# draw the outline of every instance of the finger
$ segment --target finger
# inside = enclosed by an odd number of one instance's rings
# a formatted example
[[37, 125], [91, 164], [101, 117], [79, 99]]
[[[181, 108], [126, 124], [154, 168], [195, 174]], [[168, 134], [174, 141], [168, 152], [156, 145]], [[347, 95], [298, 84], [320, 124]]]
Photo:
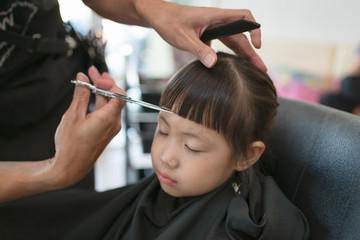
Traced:
[[[101, 77], [101, 75], [95, 66], [91, 66], [88, 70], [88, 73], [90, 78], [94, 84], [94, 85], [98, 87], [98, 82], [100, 81]], [[100, 95], [96, 95], [95, 98], [95, 110], [99, 109], [102, 106], [108, 102], [108, 99], [105, 97]]]
[[[258, 29], [251, 30], [250, 33], [251, 41], [254, 47], [258, 49], [261, 48], [261, 31], [259, 27]], [[249, 20], [255, 22], [257, 22], [256, 21], [251, 12], [252, 11], [246, 10], [244, 10], [244, 19]]]
[[97, 81], [101, 76], [96, 67], [95, 66], [91, 66], [88, 70], [88, 74], [93, 83], [96, 84]]
[[105, 72], [101, 74], [101, 78], [99, 79], [98, 84], [97, 86], [100, 88], [112, 91], [125, 95], [127, 95], [125, 91], [117, 86], [113, 78], [106, 72]]
[[114, 82], [115, 85], [115, 82], [111, 76], [106, 72], [105, 71], [102, 75], [102, 77], [109, 80]]
[[100, 78], [98, 80], [96, 86], [103, 89], [108, 90], [109, 90], [115, 85], [115, 81], [112, 79], [108, 73], [104, 72], [105, 73], [102, 73]]
[[253, 55], [250, 59], [251, 62], [261, 70], [264, 72], [267, 72], [268, 70], [265, 64], [261, 58], [259, 57], [261, 56], [256, 55], [254, 57]]
[[203, 64], [205, 67], [210, 68], [214, 66], [217, 60], [217, 55], [213, 49], [208, 45], [200, 40], [197, 36], [194, 36], [194, 37], [191, 42], [190, 40], [188, 45], [188, 49], [184, 49], [193, 53]]
[[[98, 79], [97, 83], [97, 87], [119, 93], [125, 95], [126, 95], [126, 92], [122, 89], [116, 86], [115, 81], [111, 78], [109, 74], [105, 72], [106, 73], [101, 74], [101, 78]], [[104, 105], [109, 103], [108, 99], [106, 102], [102, 101], [99, 102], [98, 107], [99, 108], [103, 107]], [[123, 107], [124, 106], [120, 105], [125, 103], [121, 103], [118, 107], [119, 108], [120, 106], [120, 112]], [[123, 102], [122, 100], [114, 99], [117, 102]], [[112, 102], [112, 99], [109, 101]]]
[[[221, 11], [215, 11], [212, 19], [216, 19], [218, 21], [222, 24], [240, 19], [245, 19], [253, 22], [257, 22], [256, 21], [252, 14], [250, 10], [245, 9], [235, 10], [231, 10], [225, 9]], [[259, 28], [251, 31], [250, 30], [251, 41], [254, 47], [256, 48], [260, 48], [261, 46], [261, 32], [260, 28]], [[217, 22], [216, 25], [219, 25], [219, 22]]]
[[[102, 86], [106, 89], [108, 89], [111, 91], [125, 95], [127, 95], [127, 93], [122, 89], [117, 86], [113, 78], [106, 72], [105, 71], [102, 75], [102, 79], [104, 79], [101, 84], [105, 84]], [[115, 115], [119, 115], [120, 117], [121, 111], [125, 105], [125, 101], [124, 101], [120, 99], [111, 99], [108, 104], [110, 109], [111, 108], [112, 108], [114, 112]]]
[[[70, 108], [79, 113], [80, 114], [86, 115], [86, 113], [88, 106], [90, 95], [90, 91], [87, 87], [83, 86], [77, 84], [74, 91], [72, 103], [71, 102]], [[86, 75], [82, 73], [78, 73], [76, 77], [76, 80], [85, 82], [89, 83], [89, 80]]]
[[236, 35], [221, 39], [222, 42], [228, 47], [234, 51], [237, 55], [242, 56], [249, 59], [252, 63], [260, 69], [265, 72], [267, 71], [267, 67], [266, 66], [260, 57], [253, 48], [244, 34], [240, 34]]
[[110, 99], [110, 101], [99, 110], [103, 111], [107, 111], [110, 115], [117, 117], [118, 120], [120, 121], [121, 112], [125, 105], [125, 101], [124, 101], [120, 99]]
[[260, 29], [256, 29], [251, 31], [250, 32], [251, 40], [254, 47], [258, 49], [262, 48], [261, 47], [261, 31]]
[[[114, 108], [115, 114], [116, 114], [120, 115], [121, 111], [125, 105], [126, 102], [120, 99], [111, 99], [108, 104], [109, 106]], [[114, 83], [111, 87], [110, 90], [114, 92], [121, 93], [119, 94], [127, 95], [127, 94], [124, 90], [120, 88]]]
[[213, 67], [216, 63], [217, 59], [217, 55], [214, 50], [210, 47], [206, 45], [203, 45], [200, 49], [199, 55], [198, 57], [201, 62], [207, 67], [209, 68]]
[[113, 137], [120, 131], [121, 127], [121, 109], [118, 107], [114, 105], [106, 105], [106, 106], [102, 108], [95, 112], [93, 112], [91, 118], [88, 119], [91, 121], [92, 126], [101, 126], [96, 130], [100, 130], [102, 133], [102, 137], [108, 138], [109, 142], [112, 137]]
[[[236, 20], [241, 19], [245, 19], [251, 21], [256, 22], [255, 19], [250, 11], [245, 9], [237, 10], [228, 10], [226, 9], [222, 10], [216, 9], [213, 11], [209, 12], [207, 27], [200, 24], [203, 28], [200, 33], [210, 26], [214, 26], [230, 22]], [[215, 51], [210, 47], [203, 43], [195, 33], [193, 36], [187, 36], [193, 41], [188, 41], [188, 49], [184, 49], [191, 52], [206, 66], [210, 68], [216, 63], [217, 57]], [[257, 55], [256, 54], [253, 49], [248, 40], [246, 40], [246, 44], [240, 42], [238, 43], [234, 43], [229, 47], [234, 51], [244, 51], [246, 56], [256, 59], [257, 64], [264, 70], [264, 65], [259, 57], [252, 57]], [[254, 30], [250, 31], [251, 41], [255, 48], [261, 48], [261, 32], [259, 28]], [[240, 48], [244, 48], [243, 50]]]
[[[116, 125], [120, 124], [121, 120], [121, 112], [125, 105], [125, 101], [124, 101], [120, 99], [110, 99], [109, 101], [96, 111], [91, 114], [96, 115], [100, 115], [102, 119], [103, 118], [105, 117], [108, 121], [112, 121]], [[123, 93], [126, 91], [124, 91], [115, 85], [113, 85], [110, 90], [119, 93]]]

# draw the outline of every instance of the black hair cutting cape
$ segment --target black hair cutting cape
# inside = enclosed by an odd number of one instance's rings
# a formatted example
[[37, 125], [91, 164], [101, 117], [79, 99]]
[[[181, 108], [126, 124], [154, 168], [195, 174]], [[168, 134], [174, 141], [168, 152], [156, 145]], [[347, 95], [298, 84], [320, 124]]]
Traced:
[[242, 189], [241, 195], [236, 195], [231, 185], [233, 177], [214, 190], [202, 196], [177, 198], [167, 194], [161, 189], [158, 179], [154, 175], [144, 179], [137, 184], [105, 192], [90, 192], [70, 190], [51, 192], [0, 204], [0, 239], [137, 239], [162, 239], [166, 240], [179, 239], [272, 239], [277, 240], [281, 239], [292, 240], [309, 238], [309, 226], [303, 214], [285, 197], [271, 177], [264, 177], [262, 181], [253, 183], [248, 190]]

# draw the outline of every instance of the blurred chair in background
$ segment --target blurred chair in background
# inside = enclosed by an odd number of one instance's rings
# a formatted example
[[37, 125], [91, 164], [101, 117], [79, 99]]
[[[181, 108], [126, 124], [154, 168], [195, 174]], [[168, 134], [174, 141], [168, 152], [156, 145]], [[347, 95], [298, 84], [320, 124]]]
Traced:
[[321, 240], [342, 239], [357, 239], [360, 235], [360, 152], [360, 118], [351, 114], [321, 105], [295, 100], [280, 98], [280, 104], [273, 131], [267, 145], [267, 149], [262, 159], [264, 166], [274, 178], [284, 193], [306, 216], [310, 225], [311, 239]]

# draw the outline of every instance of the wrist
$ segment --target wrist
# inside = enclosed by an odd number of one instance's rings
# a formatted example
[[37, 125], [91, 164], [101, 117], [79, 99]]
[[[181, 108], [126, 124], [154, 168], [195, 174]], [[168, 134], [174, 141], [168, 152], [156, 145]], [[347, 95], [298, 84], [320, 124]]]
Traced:
[[58, 170], [57, 166], [55, 165], [56, 159], [55, 161], [56, 157], [55, 155], [54, 157], [46, 160], [44, 160], [43, 165], [44, 165], [44, 169], [41, 174], [42, 175], [39, 179], [39, 184], [44, 187], [48, 190], [55, 190], [64, 188], [71, 184], [66, 184], [66, 177], [65, 177], [63, 172]]
[[0, 202], [8, 201], [44, 192], [61, 188], [63, 186], [57, 177], [53, 174], [52, 169], [52, 158], [47, 160], [30, 162], [1, 162], [0, 173]]
[[[42, 170], [39, 174], [35, 179], [38, 179], [38, 185], [47, 190], [48, 191], [53, 190], [57, 190], [65, 188], [70, 186], [78, 182], [85, 176], [88, 171], [90, 163], [88, 164], [83, 164], [91, 161], [86, 160], [93, 158], [87, 154], [83, 156], [73, 153], [77, 153], [77, 151], [70, 149], [68, 154], [67, 151], [57, 151], [54, 157], [43, 161], [42, 166], [43, 164]], [[65, 154], [62, 152], [66, 152]]]
[[[55, 157], [49, 159], [37, 162], [36, 163], [36, 170], [35, 167], [33, 172], [32, 170], [32, 176], [29, 177], [29, 181], [33, 182], [32, 186], [35, 188], [31, 191], [38, 192], [42, 192], [61, 189], [68, 186], [67, 180], [62, 171], [59, 171], [55, 165]], [[27, 179], [24, 179], [24, 184], [26, 184]]]
[[135, 9], [139, 16], [143, 16], [142, 17], [147, 23], [148, 27], [150, 27], [155, 28], [156, 24], [156, 21], [157, 17], [161, 17], [163, 14], [162, 10], [159, 10], [165, 5], [169, 3], [162, 0], [134, 0], [134, 5]]

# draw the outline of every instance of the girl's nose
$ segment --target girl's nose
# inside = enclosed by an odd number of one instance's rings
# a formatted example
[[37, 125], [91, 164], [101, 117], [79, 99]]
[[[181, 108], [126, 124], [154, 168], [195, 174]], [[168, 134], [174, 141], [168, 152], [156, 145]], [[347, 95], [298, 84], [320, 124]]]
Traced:
[[174, 168], [178, 167], [179, 163], [178, 158], [179, 156], [176, 151], [176, 148], [175, 148], [169, 145], [171, 145], [170, 143], [168, 146], [164, 147], [164, 151], [162, 153], [160, 157], [161, 162], [166, 165], [166, 166], [170, 168]]

